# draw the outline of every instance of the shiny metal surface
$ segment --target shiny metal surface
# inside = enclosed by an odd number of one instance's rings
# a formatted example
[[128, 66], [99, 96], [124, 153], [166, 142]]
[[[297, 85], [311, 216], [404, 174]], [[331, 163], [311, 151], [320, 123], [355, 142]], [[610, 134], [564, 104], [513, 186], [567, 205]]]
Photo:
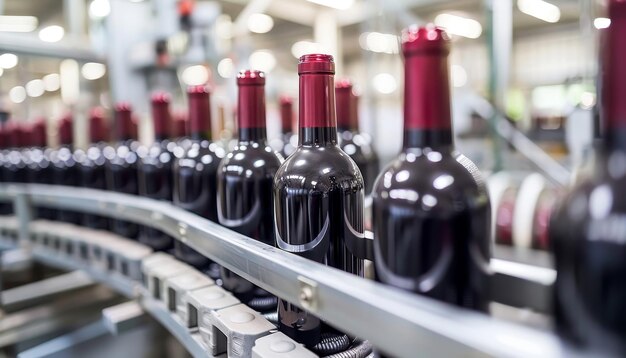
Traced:
[[[413, 357], [418, 350], [426, 356], [515, 356], [524, 357], [540, 355], [546, 357], [571, 356], [575, 353], [553, 334], [501, 321], [479, 314], [413, 295], [318, 264], [252, 240], [169, 204], [127, 195], [86, 189], [67, 188], [42, 185], [1, 185], [0, 198], [14, 198], [25, 203], [35, 204], [46, 203], [51, 206], [122, 218], [163, 230], [251, 282], [286, 300], [300, 303], [301, 297], [306, 297], [314, 314], [352, 335], [369, 339], [373, 345], [398, 357]], [[91, 272], [96, 280], [133, 292], [130, 282], [110, 282], [115, 277]], [[37, 258], [54, 262], [61, 267], [67, 262], [34, 252]], [[302, 294], [301, 289], [315, 284], [314, 294], [310, 297]], [[149, 313], [155, 303], [144, 297], [140, 301]], [[174, 319], [168, 315], [163, 320]], [[166, 314], [164, 309], [157, 314]]]

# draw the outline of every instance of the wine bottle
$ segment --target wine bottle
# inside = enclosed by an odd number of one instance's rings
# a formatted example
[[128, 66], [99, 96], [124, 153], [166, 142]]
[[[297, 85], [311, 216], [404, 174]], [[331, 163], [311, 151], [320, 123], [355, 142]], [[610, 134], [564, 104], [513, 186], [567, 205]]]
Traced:
[[404, 124], [403, 148], [400, 154], [378, 177], [373, 189], [373, 224], [376, 277], [383, 283], [464, 307], [484, 311], [488, 310], [489, 292], [490, 222], [490, 204], [485, 185], [479, 171], [471, 161], [454, 150], [450, 108], [450, 95], [448, 71], [449, 38], [443, 30], [430, 25], [424, 27], [411, 27], [402, 33], [402, 49], [405, 59]]
[[[66, 117], [59, 123], [63, 126], [68, 126], [71, 128], [63, 128], [64, 135], [59, 137], [59, 148], [52, 150], [49, 155], [52, 171], [52, 183], [56, 185], [71, 186], [79, 186], [79, 170], [74, 156], [71, 131], [72, 121], [71, 117]], [[65, 210], [55, 210], [56, 216], [56, 220], [77, 224], [81, 221], [81, 214], [74, 211], [63, 209]]]
[[[190, 130], [190, 140], [185, 144], [181, 144], [182, 148], [187, 148], [182, 155], [177, 156], [174, 165], [174, 187], [173, 200], [175, 205], [218, 223], [217, 210], [217, 193], [216, 176], [219, 163], [225, 154], [224, 149], [216, 143], [210, 141], [211, 135], [211, 117], [209, 91], [205, 86], [192, 86], [187, 90], [189, 110], [188, 118]], [[176, 257], [200, 269], [205, 270], [210, 268], [212, 261], [176, 239], [174, 244]]]
[[550, 221], [549, 234], [558, 275], [555, 284], [555, 318], [557, 330], [564, 336], [586, 348], [604, 351], [601, 356], [626, 356], [626, 286], [623, 281], [626, 276], [626, 131], [626, 102], [623, 97], [626, 92], [626, 41], [626, 2], [622, 0], [609, 0], [608, 5], [608, 16], [611, 21], [609, 28], [601, 30], [601, 71], [600, 105], [603, 134], [593, 174], [577, 185], [559, 204]]
[[[109, 127], [105, 117], [102, 108], [95, 108], [90, 111], [88, 121], [89, 145], [86, 150], [80, 149], [75, 150], [75, 157], [77, 162], [79, 186], [93, 189], [106, 190], [106, 172], [105, 168], [106, 158], [104, 157], [103, 150], [107, 145], [109, 138]], [[92, 214], [82, 214], [81, 219], [81, 225], [94, 229], [107, 230], [109, 226], [109, 220], [105, 217]]]
[[[354, 249], [363, 235], [363, 213], [364, 187], [362, 175], [353, 160], [338, 147], [335, 111], [334, 64], [332, 56], [320, 54], [303, 55], [299, 61], [299, 140], [297, 149], [280, 167], [274, 179], [275, 234], [277, 247], [300, 256], [358, 275], [363, 275], [363, 260], [357, 257]], [[320, 341], [321, 323], [319, 319], [289, 302], [279, 299], [278, 312], [280, 330], [297, 341], [311, 347]]]
[[[107, 190], [128, 194], [138, 195], [138, 182], [137, 159], [136, 151], [138, 143], [133, 135], [134, 129], [133, 130], [134, 123], [132, 119], [132, 110], [130, 104], [126, 103], [118, 103], [115, 107], [115, 129], [117, 144], [113, 146], [108, 146], [103, 149], [103, 153], [106, 159], [105, 169], [106, 175]], [[138, 236], [139, 225], [126, 221], [117, 219], [113, 219], [110, 223], [112, 231], [123, 237], [135, 240]]]
[[359, 168], [364, 178], [365, 188], [366, 195], [370, 193], [373, 184], [378, 174], [378, 158], [369, 141], [364, 138], [359, 132], [358, 107], [357, 97], [353, 91], [353, 86], [350, 80], [346, 79], [342, 79], [335, 84], [336, 98], [337, 126], [339, 133], [339, 140], [340, 148], [349, 155], [355, 162]]
[[[171, 148], [168, 132], [172, 123], [169, 106], [171, 97], [165, 93], [155, 93], [151, 100], [152, 112], [155, 140], [153, 144], [139, 147], [137, 153], [139, 158], [138, 167], [138, 175], [139, 195], [157, 200], [172, 201], [173, 185], [173, 165], [174, 157], [169, 148]], [[173, 248], [173, 238], [157, 229], [141, 226], [138, 240], [155, 250], [163, 251]]]
[[[266, 123], [265, 96], [264, 92], [265, 76], [262, 71], [241, 71], [237, 76], [237, 84], [239, 88], [238, 107], [238, 143], [234, 148], [221, 162], [217, 172], [218, 206], [218, 218], [221, 225], [274, 247], [274, 218], [272, 210], [266, 210], [273, 206], [273, 178], [282, 161], [281, 157], [270, 148], [267, 142]], [[234, 293], [245, 302], [253, 298], [254, 286], [249, 282], [226, 269], [222, 268], [221, 273], [224, 288]]]

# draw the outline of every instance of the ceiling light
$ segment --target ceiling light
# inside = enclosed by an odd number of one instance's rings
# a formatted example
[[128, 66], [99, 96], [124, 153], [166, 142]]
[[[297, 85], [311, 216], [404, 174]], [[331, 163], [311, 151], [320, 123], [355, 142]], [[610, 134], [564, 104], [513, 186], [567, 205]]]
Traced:
[[219, 75], [224, 78], [229, 78], [233, 76], [235, 70], [233, 61], [229, 58], [225, 58], [218, 62], [217, 69]]
[[476, 20], [456, 15], [444, 13], [437, 16], [434, 21], [436, 25], [445, 29], [447, 33], [473, 39], [478, 38], [482, 32], [482, 25]]
[[329, 7], [340, 10], [345, 10], [349, 8], [354, 4], [354, 0], [307, 0], [310, 2], [320, 5]]
[[12, 68], [16, 66], [18, 62], [18, 57], [14, 54], [9, 53], [5, 53], [5, 54], [0, 55], [0, 68], [7, 69], [8, 69]]
[[26, 91], [24, 87], [20, 86], [17, 86], [12, 88], [9, 92], [9, 97], [11, 101], [18, 104], [23, 102], [26, 98]]
[[44, 94], [45, 90], [44, 88], [44, 84], [43, 80], [39, 79], [29, 81], [26, 85], [26, 91], [29, 97], [39, 97]]
[[542, 0], [518, 0], [517, 3], [518, 9], [522, 12], [526, 14], [547, 22], [551, 23], [555, 23], [559, 21], [560, 17], [560, 9], [555, 5]]
[[600, 17], [595, 19], [594, 20], [594, 27], [597, 29], [604, 29], [609, 27], [611, 23], [611, 19], [609, 18]]
[[259, 13], [254, 13], [256, 14], [251, 14], [248, 18], [247, 22], [248, 28], [251, 32], [263, 34], [268, 32], [274, 27], [274, 22], [272, 18], [268, 15]]
[[205, 66], [201, 65], [194, 65], [188, 67], [183, 71], [182, 76], [182, 81], [187, 85], [202, 85], [207, 83], [209, 79], [209, 71]]
[[33, 16], [0, 16], [0, 31], [5, 32], [32, 32], [37, 28], [38, 24], [38, 19]]
[[451, 77], [453, 86], [459, 88], [457, 87], [462, 87], [466, 85], [468, 79], [466, 70], [461, 66], [459, 65], [452, 65], [451, 68]]
[[101, 19], [109, 15], [111, 10], [110, 4], [109, 0], [93, 0], [89, 6], [89, 16], [93, 19]]
[[359, 43], [362, 48], [373, 52], [393, 54], [398, 53], [398, 37], [395, 35], [376, 32], [367, 32], [359, 35]]
[[372, 82], [375, 89], [380, 93], [385, 94], [389, 94], [394, 92], [397, 88], [397, 83], [395, 79], [391, 74], [387, 73], [382, 73], [375, 75]]
[[317, 53], [326, 53], [326, 52], [321, 44], [314, 42], [310, 40], [302, 40], [304, 41], [299, 41], [293, 44], [291, 48], [291, 52], [294, 57], [298, 59], [302, 56], [306, 54]]
[[45, 90], [50, 92], [57, 91], [60, 87], [60, 78], [59, 74], [54, 73], [44, 76], [42, 79], [44, 83], [44, 88]]
[[60, 41], [64, 36], [65, 32], [63, 27], [55, 25], [51, 25], [41, 29], [39, 32], [39, 39], [45, 42], [50, 42], [52, 43]]
[[88, 80], [95, 80], [100, 78], [104, 76], [106, 72], [106, 67], [102, 64], [93, 62], [89, 62], [82, 65], [81, 72], [84, 78]]
[[276, 60], [274, 56], [271, 51], [267, 50], [259, 50], [252, 53], [249, 58], [249, 62], [252, 69], [259, 70], [265, 72], [269, 72], [274, 68], [276, 64]]

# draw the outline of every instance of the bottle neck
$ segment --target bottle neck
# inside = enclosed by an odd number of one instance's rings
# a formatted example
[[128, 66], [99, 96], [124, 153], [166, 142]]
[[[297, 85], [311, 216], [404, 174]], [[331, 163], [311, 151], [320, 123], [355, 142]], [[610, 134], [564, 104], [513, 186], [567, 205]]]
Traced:
[[282, 133], [289, 133], [293, 131], [293, 109], [291, 104], [290, 103], [288, 104], [282, 104], [281, 107], [281, 125]]
[[603, 124], [605, 142], [604, 147], [605, 151], [626, 150], [626, 102], [623, 97], [626, 92], [626, 67], [623, 62], [626, 57], [626, 46], [623, 35], [626, 31], [626, 5], [622, 2], [609, 2], [608, 14], [611, 19], [611, 26], [605, 30], [601, 39], [601, 63], [600, 67], [601, 81], [600, 85], [602, 89], [600, 93], [601, 113], [601, 120]]
[[189, 118], [190, 138], [193, 140], [209, 140], [211, 137], [211, 118], [209, 97], [208, 93], [197, 93], [189, 95]]
[[337, 89], [336, 92], [336, 105], [337, 127], [340, 132], [347, 131], [356, 131], [358, 130], [356, 113], [354, 112], [356, 108], [354, 105], [355, 99], [352, 94], [352, 87]]
[[266, 141], [266, 115], [264, 85], [248, 84], [249, 85], [240, 84], [239, 89], [237, 117], [238, 127], [238, 135], [239, 141], [249, 142], [250, 141]]
[[404, 122], [404, 148], [439, 147], [448, 147], [453, 145], [452, 135], [449, 80], [447, 58], [445, 54], [434, 52], [425, 52], [409, 54], [405, 60]]
[[240, 128], [238, 132], [238, 136], [239, 142], [265, 142], [267, 138], [266, 129], [264, 128]]
[[335, 145], [337, 142], [337, 129], [335, 107], [334, 75], [326, 73], [307, 73], [300, 75], [299, 92], [299, 145]]

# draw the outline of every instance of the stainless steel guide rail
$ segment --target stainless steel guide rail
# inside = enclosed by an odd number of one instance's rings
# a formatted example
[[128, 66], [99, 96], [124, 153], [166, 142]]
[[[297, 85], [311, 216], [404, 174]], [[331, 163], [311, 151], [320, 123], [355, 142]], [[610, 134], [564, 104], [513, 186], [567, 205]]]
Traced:
[[[339, 271], [279, 250], [236, 233], [200, 217], [166, 203], [129, 195], [81, 188], [26, 184], [0, 184], [0, 200], [13, 200], [19, 222], [21, 236], [27, 235], [32, 204], [86, 212], [132, 221], [164, 231], [225, 267], [275, 295], [302, 306], [336, 327], [352, 335], [369, 340], [376, 347], [394, 356], [402, 357], [427, 356], [517, 356], [521, 357], [542, 356], [547, 357], [578, 356], [578, 352], [573, 351], [554, 334], [499, 320], [477, 313], [411, 294]], [[533, 282], [527, 278], [517, 278], [535, 285], [550, 285], [548, 281]], [[549, 279], [551, 269], [544, 269], [539, 275]], [[511, 262], [506, 270], [524, 269]], [[508, 273], [500, 271], [499, 276], [506, 277]]]

